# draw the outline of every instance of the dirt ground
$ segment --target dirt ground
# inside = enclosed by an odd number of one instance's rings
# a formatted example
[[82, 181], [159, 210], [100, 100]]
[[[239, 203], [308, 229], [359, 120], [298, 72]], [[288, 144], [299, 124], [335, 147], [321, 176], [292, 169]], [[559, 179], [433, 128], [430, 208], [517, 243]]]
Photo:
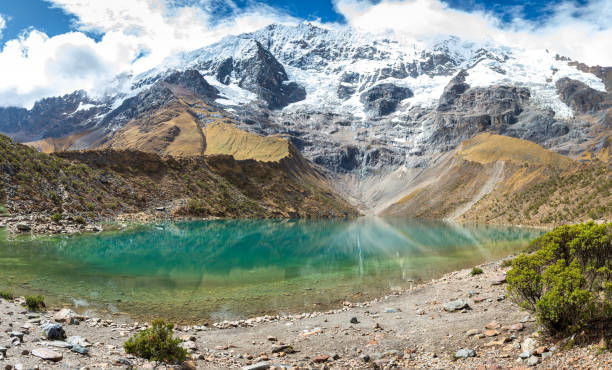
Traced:
[[[497, 284], [505, 272], [499, 261], [479, 266], [484, 270], [483, 274], [471, 276], [469, 269], [449, 273], [440, 279], [416, 286], [409, 290], [364, 303], [345, 302], [343, 307], [336, 310], [283, 317], [263, 317], [204, 326], [177, 327], [174, 335], [186, 341], [182, 344], [190, 350], [191, 360], [183, 364], [183, 368], [213, 369], [249, 367], [250, 369], [287, 368], [438, 368], [479, 368], [486, 369], [527, 367], [529, 363], [544, 368], [612, 368], [612, 352], [599, 350], [597, 344], [562, 350], [563, 345], [541, 335], [532, 316], [505, 297], [505, 283]], [[79, 336], [91, 344], [87, 356], [74, 352], [63, 342], [50, 342], [42, 336], [41, 324], [53, 321], [57, 310], [40, 314], [27, 313], [19, 303], [0, 300], [0, 347], [7, 347], [6, 358], [0, 360], [0, 369], [46, 369], [50, 368], [87, 369], [110, 368], [170, 368], [126, 355], [122, 347], [124, 342], [145, 324], [82, 317], [79, 325], [62, 323], [68, 337]], [[56, 362], [43, 360], [33, 355], [33, 350], [47, 347], [63, 358]], [[464, 299], [470, 307], [451, 312], [444, 310], [444, 304], [458, 299]], [[475, 357], [454, 359], [459, 349], [474, 350]], [[10, 332], [23, 332], [23, 341], [19, 343]], [[528, 360], [518, 357], [527, 350], [532, 354]]]

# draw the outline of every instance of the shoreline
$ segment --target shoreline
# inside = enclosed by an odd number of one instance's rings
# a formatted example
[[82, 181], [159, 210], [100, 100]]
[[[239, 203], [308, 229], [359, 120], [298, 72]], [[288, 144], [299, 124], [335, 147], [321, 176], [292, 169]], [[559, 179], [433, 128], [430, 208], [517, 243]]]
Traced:
[[[177, 326], [174, 334], [183, 340], [183, 346], [189, 350], [191, 359], [183, 368], [237, 368], [258, 364], [263, 369], [281, 365], [300, 368], [321, 367], [323, 363], [330, 368], [398, 367], [411, 368], [433, 367], [440, 368], [476, 368], [480, 366], [499, 366], [506, 368], [527, 365], [528, 360], [519, 358], [526, 346], [537, 346], [542, 353], [530, 356], [531, 361], [545, 367], [573, 367], [587, 363], [593, 367], [612, 367], [612, 354], [608, 351], [598, 354], [594, 345], [562, 350], [564, 343], [539, 335], [537, 324], [529, 313], [520, 309], [505, 296], [505, 285], [500, 277], [508, 269], [500, 265], [506, 258], [479, 265], [484, 271], [483, 275], [470, 276], [470, 269], [457, 270], [432, 281], [424, 282], [402, 292], [395, 292], [367, 302], [345, 302], [341, 309], [286, 316], [267, 316], [242, 320], [219, 322], [206, 326]], [[7, 358], [0, 361], [1, 367], [30, 368], [94, 367], [153, 368], [156, 364], [126, 355], [121, 347], [127, 339], [146, 325], [135, 322], [120, 323], [116, 321], [84, 317], [65, 310], [37, 314], [29, 313], [16, 302], [0, 300], [0, 343], [17, 342], [10, 332], [21, 331], [23, 340], [7, 349]], [[64, 342], [58, 343], [41, 340], [41, 324], [59, 320], [69, 337], [79, 336], [87, 342], [88, 356], [73, 352]], [[45, 361], [31, 354], [41, 348], [51, 350], [63, 358], [57, 362]], [[459, 349], [473, 349], [476, 356], [463, 359], [453, 358]], [[445, 307], [457, 300], [463, 300], [468, 306], [449, 312]], [[79, 321], [79, 326], [67, 323]]]

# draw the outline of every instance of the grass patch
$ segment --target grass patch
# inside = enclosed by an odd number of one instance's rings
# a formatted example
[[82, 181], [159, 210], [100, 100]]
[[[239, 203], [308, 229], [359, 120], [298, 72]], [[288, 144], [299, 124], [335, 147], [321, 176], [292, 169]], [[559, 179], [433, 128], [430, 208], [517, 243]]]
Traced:
[[482, 269], [478, 267], [474, 267], [471, 272], [472, 277], [473, 276], [478, 275], [483, 273], [483, 270]]
[[46, 306], [44, 302], [44, 297], [40, 295], [35, 295], [37, 296], [26, 296], [25, 299], [25, 307], [30, 311], [41, 311], [46, 308]]
[[11, 293], [7, 291], [0, 291], [0, 298], [2, 298], [10, 301], [14, 299], [14, 295]]

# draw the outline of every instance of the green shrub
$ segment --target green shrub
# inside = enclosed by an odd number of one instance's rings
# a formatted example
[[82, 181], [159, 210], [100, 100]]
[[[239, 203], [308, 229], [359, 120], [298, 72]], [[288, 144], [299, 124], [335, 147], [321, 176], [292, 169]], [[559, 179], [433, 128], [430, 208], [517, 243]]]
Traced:
[[55, 222], [59, 222], [62, 218], [62, 215], [60, 213], [56, 213], [51, 216], [51, 220]]
[[46, 306], [44, 302], [44, 297], [40, 295], [36, 295], [38, 296], [26, 296], [25, 299], [25, 305], [28, 310], [33, 311], [40, 311], [47, 307]]
[[13, 300], [14, 298], [13, 294], [7, 291], [0, 291], [0, 298], [2, 298], [6, 300]]
[[136, 334], [124, 343], [124, 348], [127, 353], [149, 360], [170, 363], [180, 363], [186, 360], [187, 355], [187, 351], [183, 348], [179, 346], [181, 340], [172, 337], [173, 324], [166, 323], [162, 320], [154, 320], [151, 328], [142, 331]]
[[74, 222], [78, 224], [82, 225], [86, 224], [86, 221], [84, 217], [80, 216], [76, 216], [75, 218], [74, 216]]
[[472, 277], [473, 276], [478, 275], [483, 273], [483, 270], [481, 268], [475, 267], [474, 267], [471, 272]]
[[568, 225], [559, 227], [539, 238], [528, 247], [529, 254], [521, 254], [516, 258], [507, 274], [508, 288], [509, 294], [517, 300], [522, 307], [535, 311], [540, 322], [550, 333], [573, 333], [598, 327], [610, 327], [612, 321], [612, 224], [600, 225], [591, 222], [586, 224]]

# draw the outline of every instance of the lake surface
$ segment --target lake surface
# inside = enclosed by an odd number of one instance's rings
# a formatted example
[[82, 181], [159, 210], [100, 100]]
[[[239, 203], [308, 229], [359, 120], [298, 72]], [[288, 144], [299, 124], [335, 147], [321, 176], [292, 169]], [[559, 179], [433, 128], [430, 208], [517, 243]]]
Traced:
[[73, 304], [85, 311], [127, 313], [137, 320], [157, 317], [184, 322], [245, 318], [267, 313], [294, 313], [338, 307], [345, 300], [360, 301], [383, 295], [390, 291], [407, 287], [414, 281], [435, 278], [447, 272], [503, 257], [522, 249], [529, 241], [540, 235], [542, 231], [523, 228], [484, 226], [462, 226], [452, 223], [373, 218], [347, 220], [221, 220], [140, 225], [123, 231], [56, 237], [0, 239], [0, 289], [8, 289], [17, 294], [43, 294], [49, 302], [56, 304]]

